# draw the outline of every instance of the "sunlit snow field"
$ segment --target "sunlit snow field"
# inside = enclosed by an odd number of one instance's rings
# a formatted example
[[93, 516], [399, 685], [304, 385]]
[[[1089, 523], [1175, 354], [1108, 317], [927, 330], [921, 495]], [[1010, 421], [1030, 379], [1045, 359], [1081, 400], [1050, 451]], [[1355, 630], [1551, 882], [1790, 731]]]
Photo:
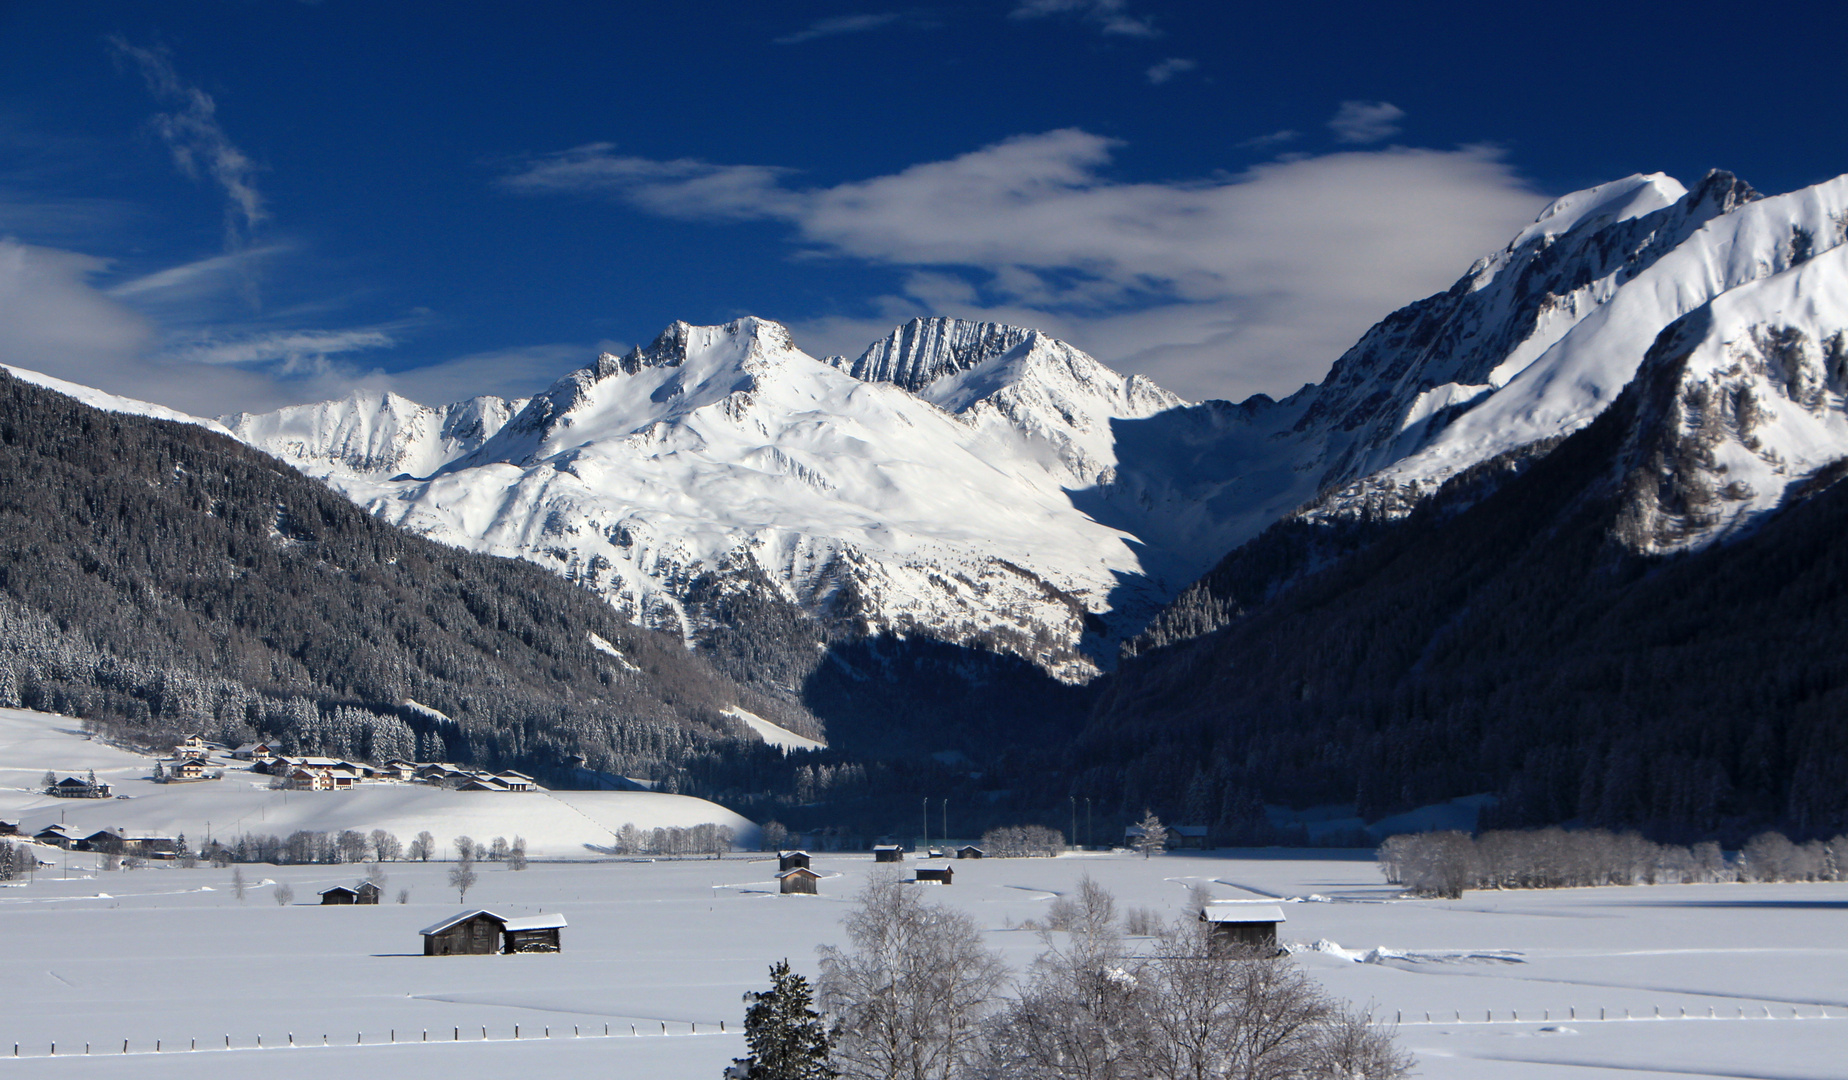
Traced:
[[[742, 993], [764, 984], [767, 965], [785, 957], [813, 975], [815, 945], [841, 941], [840, 916], [875, 866], [866, 854], [817, 855], [822, 896], [777, 896], [773, 860], [539, 861], [523, 872], [485, 863], [467, 902], [508, 916], [561, 911], [568, 918], [561, 955], [423, 958], [418, 930], [460, 910], [444, 864], [389, 863], [383, 906], [320, 908], [317, 891], [357, 880], [360, 867], [242, 867], [251, 885], [241, 903], [231, 892], [232, 870], [164, 865], [99, 873], [94, 855], [70, 854], [33, 880], [0, 891], [0, 1068], [34, 1076], [316, 1077], [364, 1069], [410, 1078], [519, 1074], [714, 1078], [742, 1049]], [[1848, 884], [1709, 885], [1468, 894], [1457, 902], [1399, 900], [1365, 853], [1269, 850], [1140, 859], [1127, 853], [1070, 855], [1056, 860], [958, 860], [954, 886], [923, 885], [931, 899], [967, 910], [1018, 971], [1039, 949], [1033, 931], [1021, 928], [1088, 872], [1130, 905], [1180, 915], [1196, 883], [1223, 898], [1274, 896], [1286, 899], [1286, 941], [1327, 944], [1299, 959], [1335, 993], [1402, 1020], [1401, 1039], [1420, 1056], [1420, 1074], [1434, 1078], [1677, 1077], [1848, 1078]], [[274, 904], [275, 882], [293, 888], [294, 905]]]

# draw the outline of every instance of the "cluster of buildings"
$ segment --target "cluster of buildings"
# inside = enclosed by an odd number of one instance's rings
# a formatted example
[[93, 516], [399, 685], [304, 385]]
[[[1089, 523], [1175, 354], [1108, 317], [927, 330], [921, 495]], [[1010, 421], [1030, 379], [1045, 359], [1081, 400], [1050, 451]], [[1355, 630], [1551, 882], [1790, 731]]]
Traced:
[[367, 782], [422, 783], [458, 791], [527, 792], [541, 790], [532, 777], [511, 769], [495, 772], [442, 762], [421, 763], [395, 759], [378, 766], [327, 757], [278, 754], [268, 743], [251, 743], [230, 750], [231, 757], [252, 762], [252, 771], [282, 778], [282, 786], [290, 790], [321, 791], [341, 790]]
[[36, 843], [76, 852], [90, 852], [151, 858], [170, 858], [178, 853], [178, 841], [172, 837], [133, 834], [123, 829], [105, 829], [82, 835], [69, 832], [64, 824], [51, 824], [35, 833], [31, 839]]

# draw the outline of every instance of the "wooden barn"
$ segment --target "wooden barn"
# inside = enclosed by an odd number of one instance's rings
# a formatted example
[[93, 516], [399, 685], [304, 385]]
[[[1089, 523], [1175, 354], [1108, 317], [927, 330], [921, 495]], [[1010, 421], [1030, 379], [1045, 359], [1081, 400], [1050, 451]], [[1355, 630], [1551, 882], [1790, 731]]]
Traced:
[[779, 872], [785, 872], [797, 868], [811, 868], [811, 855], [805, 851], [795, 850], [784, 852], [779, 852]]
[[460, 913], [421, 931], [424, 941], [424, 956], [559, 952], [561, 947], [560, 929], [566, 925], [564, 915], [546, 914], [507, 919], [483, 908]]
[[507, 920], [481, 908], [460, 913], [421, 931], [424, 941], [424, 956], [495, 954], [501, 951], [503, 934]]
[[903, 849], [898, 845], [875, 845], [872, 850], [876, 862], [887, 863], [897, 863], [903, 861]]
[[381, 890], [377, 884], [366, 880], [353, 888], [341, 886], [331, 888], [320, 893], [321, 905], [377, 905], [380, 901]]
[[560, 930], [567, 924], [563, 914], [541, 914], [507, 919], [503, 928], [503, 952], [510, 954], [529, 953], [555, 953], [561, 951], [561, 939]]
[[815, 895], [819, 893], [817, 885], [820, 875], [805, 866], [798, 866], [777, 874], [781, 894], [800, 894]]
[[929, 882], [934, 882], [946, 885], [952, 884], [953, 868], [947, 866], [939, 868], [926, 868], [920, 867], [916, 872], [915, 880], [920, 883]]
[[1286, 920], [1280, 905], [1243, 901], [1214, 901], [1202, 906], [1200, 920], [1210, 924], [1213, 941], [1218, 945], [1258, 948], [1274, 948], [1277, 944], [1277, 927]]
[[975, 845], [966, 845], [957, 849], [956, 854], [956, 859], [977, 859], [986, 858], [985, 850]]

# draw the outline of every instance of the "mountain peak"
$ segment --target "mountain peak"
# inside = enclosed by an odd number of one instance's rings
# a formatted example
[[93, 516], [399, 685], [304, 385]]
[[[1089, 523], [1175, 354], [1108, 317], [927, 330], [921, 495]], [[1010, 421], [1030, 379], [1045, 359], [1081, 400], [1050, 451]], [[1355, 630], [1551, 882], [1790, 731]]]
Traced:
[[859, 358], [849, 362], [843, 357], [829, 357], [829, 362], [862, 381], [891, 383], [916, 394], [939, 379], [965, 371], [1017, 346], [1040, 332], [1032, 329], [991, 322], [980, 322], [947, 317], [916, 318], [898, 327], [866, 349]]

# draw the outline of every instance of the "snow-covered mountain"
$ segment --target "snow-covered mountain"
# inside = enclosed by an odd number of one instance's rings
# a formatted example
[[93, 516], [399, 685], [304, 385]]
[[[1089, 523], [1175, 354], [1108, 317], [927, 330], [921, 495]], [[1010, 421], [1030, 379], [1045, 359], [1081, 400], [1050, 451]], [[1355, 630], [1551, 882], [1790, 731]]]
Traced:
[[697, 635], [699, 618], [682, 603], [692, 583], [731, 579], [741, 588], [768, 580], [783, 598], [821, 616], [852, 619], [863, 629], [985, 643], [1029, 657], [1071, 679], [1096, 670], [1084, 649], [1088, 619], [1127, 606], [1145, 614], [1219, 554], [1224, 539], [1145, 561], [1138, 538], [1079, 508], [1071, 494], [1109, 482], [1116, 462], [1112, 424], [1169, 411], [1181, 400], [1140, 378], [1124, 378], [1068, 344], [1027, 329], [917, 320], [854, 362], [824, 362], [801, 352], [777, 323], [746, 318], [717, 328], [674, 324], [651, 345], [573, 372], [496, 424], [514, 406], [487, 399], [431, 411], [390, 396], [361, 397], [225, 421], [237, 435], [318, 475], [384, 519], [464, 547], [535, 560], [600, 593], [636, 620]]
[[751, 318], [715, 328], [674, 324], [649, 347], [602, 357], [526, 403], [481, 399], [433, 410], [384, 394], [225, 420], [235, 434], [320, 476], [381, 517], [460, 546], [535, 560], [599, 592], [637, 620], [697, 637], [701, 615], [685, 602], [694, 590], [767, 589], [816, 616], [879, 631], [977, 643], [1023, 655], [1071, 680], [1088, 677], [1157, 608], [1224, 554], [1278, 520], [1402, 514], [1444, 481], [1481, 462], [1541, 453], [1606, 409], [1668, 326], [1707, 327], [1680, 379], [1757, 403], [1721, 435], [1684, 403], [1684, 429], [1700, 427], [1703, 453], [1673, 456], [1674, 472], [1718, 501], [1696, 512], [1668, 497], [1651, 510], [1651, 549], [1694, 544], [1779, 502], [1787, 485], [1848, 451], [1839, 426], [1842, 343], [1825, 297], [1844, 284], [1837, 250], [1848, 227], [1848, 177], [1771, 199], [1718, 171], [1690, 189], [1661, 174], [1630, 177], [1563, 197], [1446, 291], [1389, 315], [1334, 364], [1327, 378], [1286, 398], [1189, 404], [1140, 377], [1119, 375], [1072, 346], [1031, 329], [948, 319], [912, 320], [852, 359], [805, 355], [779, 324]]

